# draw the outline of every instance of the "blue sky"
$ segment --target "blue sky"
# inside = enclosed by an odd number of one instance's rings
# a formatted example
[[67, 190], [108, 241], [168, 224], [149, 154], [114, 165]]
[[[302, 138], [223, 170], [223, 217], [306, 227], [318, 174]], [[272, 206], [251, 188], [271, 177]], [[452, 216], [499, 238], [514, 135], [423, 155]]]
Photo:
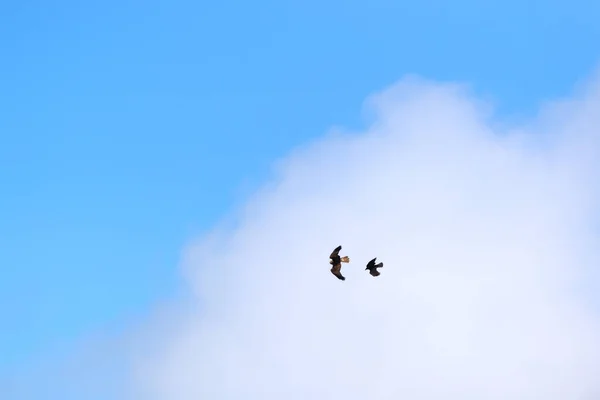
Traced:
[[540, 100], [568, 94], [575, 83], [591, 74], [598, 60], [600, 3], [590, 1], [442, 1], [404, 2], [385, 0], [361, 1], [227, 1], [221, 2], [108, 0], [103, 2], [41, 1], [5, 2], [0, 6], [0, 45], [3, 61], [0, 65], [0, 179], [2, 195], [0, 199], [0, 370], [17, 366], [96, 331], [120, 326], [150, 310], [155, 301], [173, 296], [180, 284], [178, 265], [181, 250], [187, 241], [212, 226], [267, 177], [271, 162], [296, 146], [323, 134], [331, 125], [359, 126], [361, 105], [366, 96], [411, 72], [431, 79], [468, 81], [478, 93], [495, 101], [501, 114], [523, 116], [533, 114]]

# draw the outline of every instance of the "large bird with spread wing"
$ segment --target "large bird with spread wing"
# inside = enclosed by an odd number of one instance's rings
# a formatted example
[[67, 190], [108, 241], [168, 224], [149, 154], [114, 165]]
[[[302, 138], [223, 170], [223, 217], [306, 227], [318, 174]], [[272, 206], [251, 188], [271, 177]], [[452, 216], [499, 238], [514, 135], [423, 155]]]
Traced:
[[341, 273], [341, 262], [347, 263], [351, 262], [348, 256], [340, 257], [339, 253], [342, 248], [341, 245], [334, 249], [330, 256], [330, 260], [329, 262], [332, 266], [331, 270], [332, 274], [336, 276], [336, 277], [344, 282], [345, 278]]
[[383, 267], [383, 263], [381, 262], [377, 264], [375, 264], [376, 258], [375, 258], [368, 262], [368, 263], [365, 270], [369, 270], [369, 273], [373, 276], [375, 277], [380, 275], [380, 272], [376, 269]]

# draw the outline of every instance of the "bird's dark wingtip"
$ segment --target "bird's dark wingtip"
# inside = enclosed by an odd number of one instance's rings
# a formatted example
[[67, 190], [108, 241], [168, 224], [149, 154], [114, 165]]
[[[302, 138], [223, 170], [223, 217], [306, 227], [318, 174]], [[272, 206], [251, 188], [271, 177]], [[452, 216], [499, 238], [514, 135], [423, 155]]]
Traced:
[[341, 245], [337, 247], [332, 251], [331, 255], [330, 253], [330, 258], [332, 258], [339, 255], [340, 249], [341, 251], [342, 246]]
[[366, 268], [366, 269], [370, 269], [374, 267], [376, 258], [375, 258], [371, 260], [367, 263]]

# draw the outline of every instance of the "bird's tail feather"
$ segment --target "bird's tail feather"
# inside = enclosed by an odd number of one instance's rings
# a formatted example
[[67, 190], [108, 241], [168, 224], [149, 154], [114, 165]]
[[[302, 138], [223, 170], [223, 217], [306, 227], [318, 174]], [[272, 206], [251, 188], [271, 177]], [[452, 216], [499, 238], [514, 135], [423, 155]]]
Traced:
[[341, 262], [348, 263], [350, 262], [350, 258], [347, 256], [343, 256], [345, 257], [341, 257]]

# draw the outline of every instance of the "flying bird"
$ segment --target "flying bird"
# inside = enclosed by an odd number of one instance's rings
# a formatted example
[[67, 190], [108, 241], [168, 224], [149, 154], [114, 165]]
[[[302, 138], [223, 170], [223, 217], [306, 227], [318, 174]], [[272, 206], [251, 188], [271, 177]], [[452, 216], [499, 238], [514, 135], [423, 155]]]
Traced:
[[383, 267], [383, 263], [381, 262], [377, 264], [375, 264], [376, 258], [375, 258], [368, 262], [368, 263], [365, 270], [369, 270], [369, 273], [373, 276], [375, 277], [380, 275], [380, 272], [376, 269]]
[[341, 273], [341, 262], [347, 263], [351, 262], [348, 256], [339, 257], [339, 252], [342, 248], [341, 245], [334, 249], [330, 256], [330, 260], [329, 262], [332, 266], [331, 270], [332, 274], [336, 276], [339, 279], [343, 281], [345, 278]]

